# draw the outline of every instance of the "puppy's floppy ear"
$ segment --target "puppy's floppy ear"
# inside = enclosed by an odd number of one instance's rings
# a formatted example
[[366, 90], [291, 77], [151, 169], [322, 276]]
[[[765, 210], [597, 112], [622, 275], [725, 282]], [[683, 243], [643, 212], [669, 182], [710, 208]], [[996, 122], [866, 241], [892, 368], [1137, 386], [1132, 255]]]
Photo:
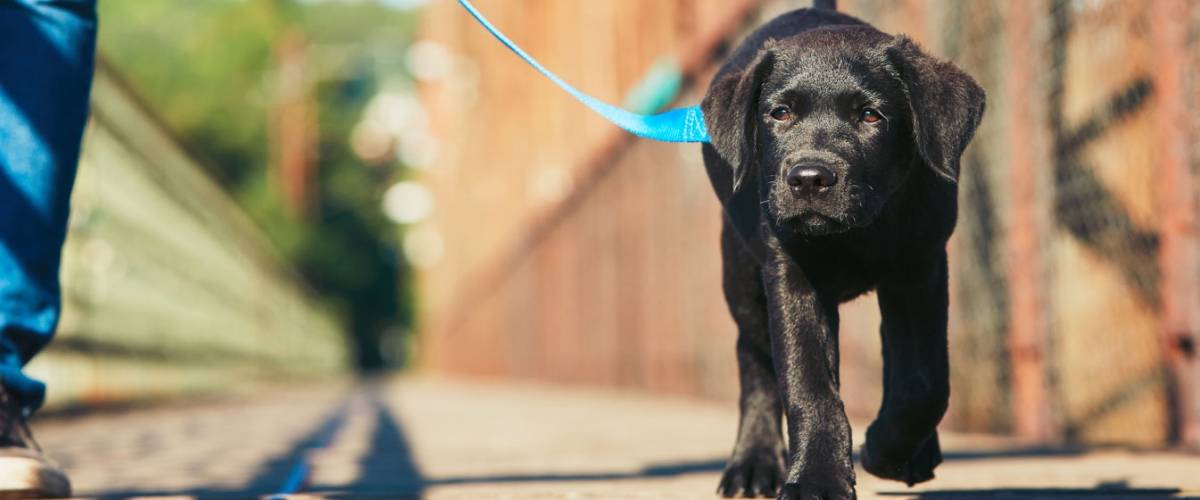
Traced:
[[914, 139], [917, 151], [924, 161], [935, 173], [951, 182], [957, 182], [960, 157], [973, 136], [983, 116], [986, 98], [984, 90], [968, 75], [949, 62], [938, 60], [926, 54], [908, 37], [897, 36], [893, 45], [887, 49], [887, 55], [908, 98]]
[[759, 121], [759, 98], [763, 82], [772, 70], [776, 58], [768, 46], [761, 51], [754, 61], [740, 71], [730, 73], [713, 82], [701, 105], [712, 143], [717, 152], [732, 168], [732, 190], [736, 192], [743, 187], [748, 173], [756, 159], [756, 128]]

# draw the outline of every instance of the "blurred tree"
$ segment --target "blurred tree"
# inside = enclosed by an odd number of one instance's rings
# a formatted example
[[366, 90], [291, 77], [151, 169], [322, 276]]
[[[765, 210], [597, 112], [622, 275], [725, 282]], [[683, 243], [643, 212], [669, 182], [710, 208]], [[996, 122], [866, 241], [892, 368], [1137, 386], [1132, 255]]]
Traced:
[[187, 146], [195, 151], [223, 183], [236, 190], [266, 161], [266, 106], [268, 102], [264, 77], [270, 66], [274, 40], [292, 16], [283, 2], [218, 0], [199, 2], [177, 1], [106, 0], [99, 3], [102, 24], [99, 36], [100, 51], [130, 79], [171, 126], [181, 133]]
[[[405, 78], [400, 55], [410, 41], [416, 14], [371, 1], [211, 0], [200, 2], [185, 0], [105, 0], [99, 3], [101, 22], [99, 41], [101, 54], [130, 80], [187, 146], [236, 197], [327, 304], [342, 317], [363, 369], [381, 368], [393, 361], [380, 349], [384, 334], [407, 331], [412, 322], [407, 267], [396, 248], [400, 232], [380, 211], [379, 199], [386, 185], [405, 173], [398, 161], [382, 167], [367, 167], [354, 156], [348, 141], [366, 103], [379, 88], [379, 82]], [[276, 46], [281, 36], [300, 28], [310, 43], [319, 133], [315, 139], [317, 160], [312, 213], [303, 219], [289, 215], [270, 167], [270, 112], [275, 99]]]

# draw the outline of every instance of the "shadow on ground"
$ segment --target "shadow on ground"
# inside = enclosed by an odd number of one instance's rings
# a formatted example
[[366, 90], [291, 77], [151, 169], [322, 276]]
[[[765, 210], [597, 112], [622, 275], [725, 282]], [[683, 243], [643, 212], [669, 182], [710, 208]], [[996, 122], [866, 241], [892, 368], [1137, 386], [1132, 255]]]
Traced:
[[1090, 499], [1103, 498], [1107, 499], [1130, 498], [1154, 500], [1159, 499], [1181, 498], [1174, 496], [1182, 491], [1177, 488], [1133, 488], [1123, 481], [1117, 482], [1103, 482], [1092, 488], [1014, 488], [937, 490], [918, 492], [890, 491], [877, 493], [880, 495], [909, 498], [945, 500], [952, 499], [991, 499], [998, 498], [1021, 499], [1039, 499], [1046, 498], [1055, 500], [1072, 499]]
[[[187, 496], [202, 498], [244, 498], [280, 492], [292, 479], [306, 454], [311, 450], [324, 446], [333, 439], [345, 418], [348, 410], [348, 403], [344, 403], [336, 408], [302, 439], [298, 440], [288, 451], [261, 464], [250, 480], [243, 486], [235, 488], [194, 488], [171, 490], [139, 490], [133, 489], [90, 491], [81, 491], [76, 494], [101, 499], [121, 499], [134, 497]], [[189, 471], [179, 471], [185, 475]]]
[[[360, 477], [354, 483], [333, 487], [301, 487], [297, 472], [307, 467], [304, 459], [312, 450], [324, 447], [335, 438], [351, 406], [349, 401], [339, 406], [286, 452], [262, 464], [251, 480], [237, 488], [196, 488], [181, 490], [131, 490], [82, 492], [90, 496], [100, 498], [117, 498], [184, 495], [205, 498], [241, 498], [299, 491], [337, 498], [383, 497], [390, 498], [421, 498], [429, 487], [451, 485], [592, 481], [614, 481], [669, 477], [689, 474], [721, 472], [725, 463], [725, 457], [653, 464], [638, 470], [559, 473], [508, 474], [426, 478], [418, 467], [402, 424], [375, 392], [368, 392], [367, 400], [376, 420], [370, 448], [359, 460]], [[882, 491], [881, 496], [926, 499], [1052, 498], [1058, 500], [1069, 498], [1133, 498], [1146, 499], [1173, 498], [1180, 490], [1172, 488], [1132, 488], [1124, 482], [1099, 483], [1095, 488], [1033, 488], [969, 489], [918, 491]], [[1034, 448], [972, 452], [964, 451], [943, 453], [947, 462], [982, 460], [1000, 458], [1037, 458], [1080, 455], [1087, 451], [1081, 448]]]
[[[425, 482], [426, 486], [445, 485], [532, 482], [581, 481], [638, 479], [683, 475], [687, 474], [721, 472], [726, 462], [725, 456], [709, 459], [652, 464], [640, 470], [619, 472], [567, 473], [525, 474], [468, 476], [431, 479]], [[1035, 458], [1082, 455], [1086, 449], [1072, 447], [1066, 448], [1032, 447], [1027, 448], [974, 452], [970, 451], [948, 452], [944, 453], [944, 460], [951, 461], [983, 460], [998, 458]], [[856, 452], [853, 459], [858, 462], [858, 456]]]

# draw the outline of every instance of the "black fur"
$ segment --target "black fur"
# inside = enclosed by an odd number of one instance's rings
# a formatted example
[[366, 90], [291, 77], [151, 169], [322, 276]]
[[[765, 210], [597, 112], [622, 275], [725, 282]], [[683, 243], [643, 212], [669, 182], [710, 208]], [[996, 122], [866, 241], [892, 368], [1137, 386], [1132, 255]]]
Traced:
[[[950, 64], [925, 55], [910, 39], [887, 35], [854, 18], [830, 11], [801, 9], [781, 16], [757, 30], [734, 53], [714, 79], [702, 105], [713, 142], [704, 146], [705, 166], [726, 214], [722, 240], [725, 297], [739, 330], [737, 349], [741, 387], [741, 418], [735, 447], [718, 490], [725, 496], [777, 495], [781, 498], [853, 498], [854, 492], [850, 429], [838, 391], [838, 305], [874, 288], [883, 317], [884, 399], [862, 449], [863, 468], [877, 476], [913, 483], [929, 480], [941, 458], [936, 428], [947, 407], [949, 392], [946, 336], [948, 285], [945, 245], [955, 225], [958, 161], [982, 116], [986, 96], [974, 80]], [[805, 191], [787, 178], [804, 166], [831, 172], [837, 183]], [[786, 416], [787, 447], [782, 438], [781, 416]]]

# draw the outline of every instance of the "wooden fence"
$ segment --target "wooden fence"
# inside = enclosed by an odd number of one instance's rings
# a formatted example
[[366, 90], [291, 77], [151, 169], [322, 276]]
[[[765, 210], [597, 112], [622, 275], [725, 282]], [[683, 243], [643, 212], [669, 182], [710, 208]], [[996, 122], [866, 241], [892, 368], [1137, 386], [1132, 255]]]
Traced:
[[87, 132], [75, 191], [62, 272], [64, 287], [64, 315], [56, 341], [27, 368], [49, 385], [47, 406], [144, 398], [187, 393], [246, 389], [257, 383], [335, 375], [348, 367], [346, 340], [333, 318], [318, 306], [235, 203], [178, 144], [166, 129], [106, 64], [99, 65], [94, 83], [92, 117]]

